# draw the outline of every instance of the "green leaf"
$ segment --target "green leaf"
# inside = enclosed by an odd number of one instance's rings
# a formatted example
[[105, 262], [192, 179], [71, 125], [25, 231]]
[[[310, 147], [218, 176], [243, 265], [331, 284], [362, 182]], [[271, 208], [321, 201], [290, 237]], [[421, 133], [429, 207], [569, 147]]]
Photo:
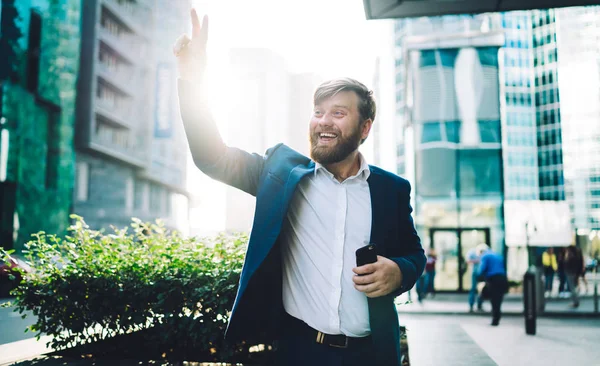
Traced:
[[[131, 231], [118, 228], [109, 233], [90, 230], [81, 217], [77, 217], [67, 237], [47, 236], [41, 232], [25, 246], [36, 264], [34, 272], [28, 275], [20, 287], [14, 302], [19, 310], [33, 313], [38, 318], [28, 330], [51, 336], [56, 348], [96, 342], [102, 337], [85, 332], [88, 327], [101, 324], [106, 333], [112, 335], [136, 329], [150, 329], [154, 326], [162, 329], [158, 334], [149, 333], [143, 341], [155, 345], [157, 350], [168, 350], [180, 347], [213, 355], [209, 348], [215, 349], [214, 358], [224, 360], [238, 352], [239, 345], [226, 346], [213, 340], [222, 338], [228, 318], [227, 314], [235, 298], [248, 238], [246, 234], [221, 234], [208, 238], [183, 238], [177, 233], [166, 230], [163, 223], [145, 223], [132, 219]], [[66, 330], [71, 336], [64, 336]]]

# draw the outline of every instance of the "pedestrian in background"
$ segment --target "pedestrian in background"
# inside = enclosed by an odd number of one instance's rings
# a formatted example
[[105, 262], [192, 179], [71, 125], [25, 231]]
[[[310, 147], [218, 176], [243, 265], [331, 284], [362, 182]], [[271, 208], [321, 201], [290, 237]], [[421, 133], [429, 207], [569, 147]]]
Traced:
[[585, 285], [585, 290], [583, 290], [583, 286], [581, 286], [581, 292], [585, 294], [589, 291], [589, 285], [587, 280], [586, 279], [586, 274], [588, 270], [592, 269], [592, 265], [593, 261], [592, 260], [589, 256], [583, 255], [582, 256], [583, 264], [581, 278], [583, 285]]
[[568, 297], [567, 291], [568, 293], [570, 290], [566, 279], [565, 266], [565, 248], [560, 248], [557, 257], [558, 270], [557, 271], [559, 279], [559, 286], [558, 293], [559, 297], [563, 298], [564, 297]]
[[553, 248], [549, 247], [542, 255], [542, 263], [544, 271], [545, 283], [545, 296], [548, 297], [552, 295], [554, 276], [555, 273], [558, 269], [558, 263], [557, 258], [554, 252]]
[[480, 265], [478, 274], [478, 278], [484, 280], [485, 282], [486, 291], [489, 295], [492, 307], [492, 326], [498, 326], [501, 316], [501, 306], [504, 295], [508, 289], [508, 283], [504, 263], [504, 259], [498, 254], [492, 251], [487, 244], [481, 244], [477, 246], [477, 250], [480, 256]]
[[[416, 283], [416, 287], [418, 302], [421, 304], [426, 294], [426, 275], [424, 271], [421, 276], [418, 279]], [[410, 302], [410, 298], [409, 296], [409, 300]]]
[[576, 309], [579, 305], [579, 299], [577, 291], [578, 281], [583, 272], [583, 258], [581, 250], [576, 245], [572, 245], [566, 248], [565, 254], [565, 258], [564, 265], [567, 282], [571, 292], [571, 296], [572, 304], [569, 306]]
[[482, 312], [482, 305], [483, 299], [481, 295], [478, 291], [478, 275], [480, 264], [480, 257], [477, 251], [477, 248], [472, 248], [467, 252], [466, 261], [471, 267], [471, 288], [469, 292], [469, 296], [468, 300], [469, 304], [469, 311], [473, 313], [473, 307], [477, 299], [477, 310]]
[[434, 284], [436, 272], [436, 266], [437, 256], [434, 248], [429, 248], [427, 256], [427, 261], [425, 267], [425, 283], [426, 287], [425, 290], [425, 294], [431, 294], [431, 298], [435, 296], [435, 284]]

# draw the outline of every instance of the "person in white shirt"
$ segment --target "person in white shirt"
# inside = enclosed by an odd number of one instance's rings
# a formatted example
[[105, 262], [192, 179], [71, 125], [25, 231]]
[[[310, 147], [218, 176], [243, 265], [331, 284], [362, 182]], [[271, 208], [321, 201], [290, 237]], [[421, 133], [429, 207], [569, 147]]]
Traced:
[[[251, 154], [224, 144], [209, 111], [203, 88], [203, 73], [206, 61], [207, 17], [201, 27], [197, 14], [192, 10], [193, 35], [191, 40], [185, 36], [179, 39], [174, 50], [179, 64], [179, 98], [182, 118], [195, 165], [210, 176], [256, 196], [256, 212], [238, 292], [229, 321], [226, 339], [250, 342], [260, 334], [263, 342], [274, 340], [278, 342], [277, 365], [300, 365], [400, 365], [400, 332], [394, 298], [412, 287], [424, 268], [425, 256], [411, 216], [409, 183], [400, 177], [368, 164], [358, 149], [368, 136], [375, 117], [376, 108], [372, 92], [355, 79], [343, 78], [323, 83], [315, 92], [313, 113], [309, 125], [312, 160], [279, 143], [263, 155]], [[370, 243], [375, 244], [376, 263], [356, 266], [356, 250]]]

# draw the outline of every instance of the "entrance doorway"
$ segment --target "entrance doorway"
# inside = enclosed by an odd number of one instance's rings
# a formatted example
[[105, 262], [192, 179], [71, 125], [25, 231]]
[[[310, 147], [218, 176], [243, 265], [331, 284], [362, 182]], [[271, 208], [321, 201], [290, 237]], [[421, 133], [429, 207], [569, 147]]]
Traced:
[[468, 265], [466, 261], [468, 252], [479, 244], [484, 243], [490, 245], [490, 228], [430, 228], [430, 238], [431, 248], [433, 248], [437, 257], [435, 283], [435, 290], [442, 292], [467, 292], [471, 287], [472, 266]]

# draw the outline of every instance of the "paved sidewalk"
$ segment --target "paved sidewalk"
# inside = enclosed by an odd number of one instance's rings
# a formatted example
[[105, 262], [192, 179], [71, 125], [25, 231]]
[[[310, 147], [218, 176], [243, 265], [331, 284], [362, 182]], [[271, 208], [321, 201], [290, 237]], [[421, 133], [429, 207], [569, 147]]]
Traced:
[[487, 318], [463, 316], [425, 315], [407, 313], [400, 316], [401, 321], [407, 328], [409, 351], [411, 366], [450, 365], [475, 365], [480, 366], [503, 365], [545, 366], [552, 365], [600, 365], [600, 349], [598, 343], [600, 319], [552, 319], [548, 318], [538, 319], [536, 335], [525, 335], [523, 319], [515, 317], [503, 318], [498, 328], [490, 326]]
[[30, 359], [42, 354], [53, 351], [45, 345], [52, 339], [48, 336], [42, 336], [39, 341], [35, 338], [31, 338], [0, 345], [0, 366], [10, 365], [21, 360]]
[[[522, 296], [509, 294], [503, 305], [504, 316], [499, 327], [490, 327], [489, 302], [484, 303], [484, 313], [468, 313], [467, 294], [438, 294], [434, 299], [427, 298], [422, 304], [416, 303], [398, 305], [400, 323], [408, 327], [408, 337], [411, 362], [412, 366], [431, 365], [524, 365], [528, 366], [556, 364], [600, 365], [600, 349], [597, 345], [600, 333], [600, 316], [593, 314], [593, 298], [585, 297], [579, 309], [569, 309], [569, 299], [553, 299], [546, 304], [547, 312], [538, 319], [538, 334], [534, 336], [525, 335], [524, 326]], [[50, 351], [45, 345], [49, 337], [43, 337], [38, 341], [33, 338], [0, 345], [0, 366], [13, 365], [15, 361], [29, 359]], [[64, 365], [60, 360], [46, 360], [41, 361], [25, 362], [17, 364], [21, 366], [37, 365], [42, 366], [53, 366]], [[106, 363], [96, 361], [95, 366], [122, 365], [136, 365], [137, 361], [127, 360], [114, 361]], [[75, 366], [94, 365], [94, 360], [83, 360], [68, 364]], [[406, 295], [398, 299], [402, 302], [407, 300]], [[573, 318], [582, 315], [585, 319]]]
[[[417, 300], [416, 292], [411, 295], [413, 302], [407, 303], [408, 297], [405, 293], [397, 299], [397, 308], [400, 313], [443, 314], [469, 314], [468, 298], [468, 294], [437, 294], [434, 298], [428, 297], [420, 304]], [[547, 299], [544, 311], [540, 316], [549, 317], [567, 317], [578, 316], [593, 317], [595, 316], [600, 317], [600, 313], [594, 313], [594, 300], [592, 296], [588, 295], [581, 297], [580, 306], [576, 309], [568, 307], [571, 303], [570, 299], [558, 298]], [[507, 294], [502, 305], [502, 312], [506, 315], [523, 315], [523, 299], [521, 294]], [[487, 301], [483, 304], [484, 314], [491, 310], [491, 304]], [[476, 312], [472, 314], [480, 314], [482, 313]]]

